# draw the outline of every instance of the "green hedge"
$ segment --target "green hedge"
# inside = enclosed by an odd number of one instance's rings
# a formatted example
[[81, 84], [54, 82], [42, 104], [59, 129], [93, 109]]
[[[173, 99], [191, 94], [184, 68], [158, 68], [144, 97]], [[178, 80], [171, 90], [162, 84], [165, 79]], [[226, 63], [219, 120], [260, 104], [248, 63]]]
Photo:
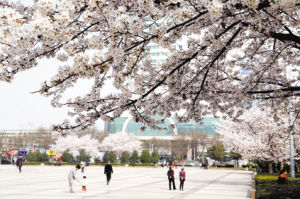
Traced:
[[[255, 179], [256, 185], [263, 184], [277, 184], [278, 175], [276, 174], [258, 174]], [[300, 178], [299, 176], [295, 176], [297, 177], [295, 178], [288, 177], [288, 182], [289, 184], [293, 184], [300, 185]]]
[[129, 164], [129, 166], [155, 166], [155, 164], [151, 163], [131, 163], [133, 164]]
[[23, 165], [41, 165], [41, 162], [23, 162]]
[[293, 199], [300, 198], [300, 179], [299, 177], [295, 178], [292, 178], [288, 177], [288, 184], [286, 185], [278, 185], [277, 181], [278, 177], [276, 174], [258, 174], [255, 179], [256, 189], [256, 199], [277, 199], [275, 198], [284, 199]]
[[[23, 162], [23, 165], [41, 165], [43, 162]], [[76, 165], [81, 163], [78, 162], [62, 162], [59, 164], [64, 165]], [[56, 165], [60, 163], [52, 162], [44, 162], [44, 166], [45, 165]]]
[[245, 165], [242, 165], [243, 168], [248, 168], [246, 167], [251, 168], [249, 167], [253, 168], [257, 168], [257, 165], [250, 163], [249, 163]]
[[[130, 166], [155, 166], [155, 164], [151, 163], [135, 163], [131, 164], [127, 164]], [[76, 165], [81, 163], [78, 162], [62, 162], [59, 164], [64, 165]], [[24, 165], [40, 165], [43, 163], [39, 162], [23, 162]], [[111, 163], [111, 165], [116, 166], [125, 166], [125, 164], [123, 163]], [[44, 165], [56, 165], [59, 163], [53, 162], [45, 162]], [[105, 165], [108, 163], [89, 163], [89, 165]]]
[[[118, 166], [125, 166], [125, 164], [123, 163], [110, 163], [111, 165]], [[90, 163], [90, 165], [105, 165], [108, 163]]]
[[228, 168], [232, 168], [235, 166], [232, 164], [218, 164], [217, 167], [224, 168], [224, 167]]

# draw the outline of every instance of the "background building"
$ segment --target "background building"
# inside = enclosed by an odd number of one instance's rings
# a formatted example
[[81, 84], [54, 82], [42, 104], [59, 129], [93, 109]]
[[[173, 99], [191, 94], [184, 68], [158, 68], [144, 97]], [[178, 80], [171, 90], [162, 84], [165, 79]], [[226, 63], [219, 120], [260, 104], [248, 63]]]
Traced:
[[[154, 138], [152, 137], [161, 138], [166, 137], [170, 138], [177, 135], [182, 133], [197, 132], [201, 132], [207, 134], [211, 136], [215, 135], [216, 123], [220, 123], [220, 120], [212, 117], [205, 117], [203, 120], [203, 124], [201, 125], [192, 120], [187, 123], [177, 123], [174, 118], [169, 118], [165, 119], [165, 123], [158, 126], [164, 129], [160, 130], [155, 130], [148, 127], [143, 132], [140, 128], [145, 125], [142, 123], [137, 123], [133, 121], [131, 117], [120, 117], [111, 122], [105, 122], [105, 131], [111, 134], [121, 132], [129, 134], [133, 134], [140, 137], [141, 139]], [[176, 125], [175, 126], [174, 130], [168, 126], [172, 124]]]
[[[158, 151], [162, 157], [167, 157], [171, 155], [176, 155], [181, 154], [182, 159], [192, 160], [198, 160], [200, 156], [204, 156], [208, 147], [212, 144], [216, 134], [216, 124], [220, 122], [220, 120], [212, 117], [205, 117], [201, 125], [192, 120], [187, 123], [179, 123], [173, 118], [169, 118], [165, 119], [165, 123], [158, 126], [162, 128], [161, 130], [155, 130], [148, 127], [143, 131], [140, 129], [145, 125], [141, 123], [134, 122], [131, 117], [120, 117], [111, 122], [105, 122], [105, 131], [112, 134], [119, 132], [136, 135], [143, 143], [143, 148], [148, 149], [151, 153], [154, 149]], [[175, 125], [175, 128], [170, 128], [171, 123]], [[154, 118], [159, 119], [159, 115]], [[183, 135], [188, 135], [184, 137]]]

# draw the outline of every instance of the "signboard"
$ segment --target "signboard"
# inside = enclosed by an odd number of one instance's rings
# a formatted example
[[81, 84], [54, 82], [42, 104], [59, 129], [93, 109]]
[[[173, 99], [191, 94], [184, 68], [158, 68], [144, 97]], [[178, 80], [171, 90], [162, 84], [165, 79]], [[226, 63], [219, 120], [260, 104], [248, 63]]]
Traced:
[[27, 153], [27, 151], [18, 151], [18, 156], [25, 157]]
[[59, 154], [54, 152], [54, 150], [48, 150], [48, 154], [50, 157], [53, 156], [58, 156]]

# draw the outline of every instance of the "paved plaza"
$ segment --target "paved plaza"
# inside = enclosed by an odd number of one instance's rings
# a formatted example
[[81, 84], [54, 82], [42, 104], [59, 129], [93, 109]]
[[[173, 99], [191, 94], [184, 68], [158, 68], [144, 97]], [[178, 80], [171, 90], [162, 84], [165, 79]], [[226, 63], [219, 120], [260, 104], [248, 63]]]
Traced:
[[178, 173], [181, 168], [175, 169], [176, 176], [175, 179], [177, 190], [168, 190], [167, 168], [162, 168], [119, 167], [114, 167], [114, 171], [110, 185], [106, 185], [106, 179], [103, 173], [104, 167], [96, 166], [87, 167], [85, 173], [89, 183], [86, 193], [82, 193], [80, 183], [75, 182], [75, 193], [69, 193], [67, 178], [68, 172], [74, 166], [62, 166], [58, 167], [50, 166], [24, 166], [21, 174], [15, 166], [7, 165], [0, 165], [0, 198], [7, 199], [53, 199], [57, 198], [66, 199], [92, 199], [96, 198], [115, 199], [205, 199], [241, 199], [250, 198], [251, 173], [247, 171], [235, 170], [225, 170], [217, 169], [203, 170], [199, 168], [185, 168], [187, 176], [187, 180], [185, 183], [184, 191], [179, 191], [179, 186]]

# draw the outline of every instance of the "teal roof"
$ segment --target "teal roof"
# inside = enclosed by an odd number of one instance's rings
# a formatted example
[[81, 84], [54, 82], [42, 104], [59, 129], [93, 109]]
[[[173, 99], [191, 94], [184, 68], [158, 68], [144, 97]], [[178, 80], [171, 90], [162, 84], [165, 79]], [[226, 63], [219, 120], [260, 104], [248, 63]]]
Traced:
[[[220, 123], [221, 121], [222, 120], [212, 117], [205, 117], [203, 120], [201, 125], [192, 120], [187, 123], [177, 123], [175, 119], [173, 118], [172, 118], [176, 125], [177, 129], [179, 133], [183, 131], [187, 133], [190, 132], [194, 131], [206, 133], [210, 135], [213, 135], [217, 133], [215, 131], [216, 127], [215, 123]], [[168, 136], [173, 135], [173, 129], [169, 128], [170, 122], [168, 119], [165, 119], [165, 123], [163, 124], [157, 125], [160, 127], [164, 129], [159, 130], [155, 130], [148, 127], [143, 131], [139, 129], [145, 125], [142, 123], [137, 123], [135, 122], [131, 119], [128, 123], [126, 129], [126, 133], [131, 133], [135, 135], [152, 136]], [[109, 122], [105, 123], [105, 127], [107, 132], [112, 133], [121, 132], [124, 124], [127, 119], [127, 117], [118, 117], [120, 118], [116, 118], [113, 122]], [[158, 119], [162, 118], [163, 117], [156, 116], [153, 118]]]

